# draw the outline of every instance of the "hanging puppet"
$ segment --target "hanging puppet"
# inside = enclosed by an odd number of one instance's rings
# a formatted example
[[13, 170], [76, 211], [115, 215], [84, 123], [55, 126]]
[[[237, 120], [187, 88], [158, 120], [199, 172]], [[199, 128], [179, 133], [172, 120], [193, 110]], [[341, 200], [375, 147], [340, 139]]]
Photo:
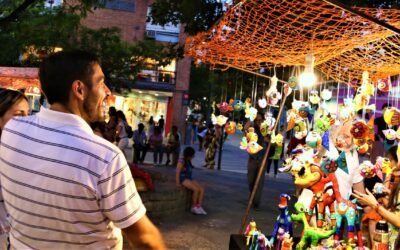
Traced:
[[271, 84], [270, 88], [266, 91], [267, 101], [268, 105], [272, 106], [276, 106], [281, 98], [282, 97], [280, 92], [278, 92], [277, 87], [278, 78], [277, 78], [275, 74], [271, 79]]

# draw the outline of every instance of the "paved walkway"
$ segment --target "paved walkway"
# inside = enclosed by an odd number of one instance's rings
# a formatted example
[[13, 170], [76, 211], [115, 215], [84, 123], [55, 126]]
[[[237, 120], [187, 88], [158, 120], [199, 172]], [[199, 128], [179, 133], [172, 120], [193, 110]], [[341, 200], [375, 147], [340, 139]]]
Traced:
[[[205, 197], [204, 207], [208, 214], [207, 216], [197, 216], [187, 212], [178, 217], [163, 219], [154, 222], [160, 229], [169, 248], [178, 250], [183, 249], [228, 249], [230, 234], [237, 234], [241, 225], [241, 221], [246, 209], [249, 193], [246, 176], [246, 171], [247, 153], [239, 149], [240, 135], [235, 135], [228, 138], [223, 148], [221, 171], [215, 170], [209, 170], [202, 167], [204, 160], [204, 152], [196, 152], [196, 156], [193, 162], [195, 168], [193, 174], [194, 178], [205, 185], [206, 192]], [[271, 234], [276, 217], [279, 213], [277, 206], [280, 193], [287, 193], [292, 194], [294, 189], [291, 178], [288, 174], [279, 174], [276, 179], [271, 172], [270, 176], [266, 176], [261, 207], [256, 211], [252, 209], [249, 217], [255, 219], [261, 231], [267, 234]], [[151, 168], [151, 171], [158, 171], [168, 176], [168, 181], [174, 182], [175, 167], [154, 167], [150, 164], [145, 164], [143, 168]], [[152, 163], [152, 153], [148, 153], [145, 162]], [[294, 230], [299, 234], [300, 225]], [[195, 149], [198, 150], [198, 145], [194, 145]]]

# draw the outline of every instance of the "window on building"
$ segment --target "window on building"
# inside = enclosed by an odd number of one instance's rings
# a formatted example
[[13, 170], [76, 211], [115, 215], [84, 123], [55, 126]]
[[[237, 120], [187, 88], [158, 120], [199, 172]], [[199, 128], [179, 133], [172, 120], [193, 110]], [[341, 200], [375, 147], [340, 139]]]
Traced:
[[104, 8], [109, 9], [124, 11], [131, 12], [135, 12], [135, 2], [131, 0], [109, 0], [107, 1], [106, 2]]

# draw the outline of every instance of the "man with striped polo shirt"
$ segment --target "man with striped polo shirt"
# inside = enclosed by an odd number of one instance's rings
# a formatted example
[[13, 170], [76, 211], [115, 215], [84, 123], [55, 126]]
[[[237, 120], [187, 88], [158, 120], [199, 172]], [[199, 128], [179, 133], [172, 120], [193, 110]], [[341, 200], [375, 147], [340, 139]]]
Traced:
[[109, 91], [104, 82], [104, 76], [97, 57], [90, 53], [79, 51], [55, 53], [42, 61], [39, 73], [42, 89], [50, 105], [49, 109], [42, 107], [39, 113], [33, 116], [11, 120], [2, 132], [0, 151], [1, 192], [11, 221], [10, 242], [13, 249], [122, 249], [122, 239], [121, 228], [130, 243], [138, 249], [165, 249], [161, 235], [146, 215], [146, 210], [137, 191], [124, 155], [115, 145], [94, 134], [88, 123], [104, 119], [105, 98]]

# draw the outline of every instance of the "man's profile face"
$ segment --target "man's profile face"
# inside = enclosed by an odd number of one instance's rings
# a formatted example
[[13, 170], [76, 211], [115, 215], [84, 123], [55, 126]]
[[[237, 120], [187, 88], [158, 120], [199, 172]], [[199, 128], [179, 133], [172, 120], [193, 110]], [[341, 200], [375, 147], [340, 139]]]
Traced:
[[83, 100], [83, 109], [84, 113], [83, 115], [86, 121], [89, 122], [104, 121], [105, 117], [105, 104], [107, 95], [112, 94], [108, 88], [105, 84], [105, 79], [104, 74], [99, 64], [95, 63], [92, 67], [93, 73], [91, 77], [91, 88], [88, 86], [85, 87], [88, 89], [88, 93], [87, 97]]

